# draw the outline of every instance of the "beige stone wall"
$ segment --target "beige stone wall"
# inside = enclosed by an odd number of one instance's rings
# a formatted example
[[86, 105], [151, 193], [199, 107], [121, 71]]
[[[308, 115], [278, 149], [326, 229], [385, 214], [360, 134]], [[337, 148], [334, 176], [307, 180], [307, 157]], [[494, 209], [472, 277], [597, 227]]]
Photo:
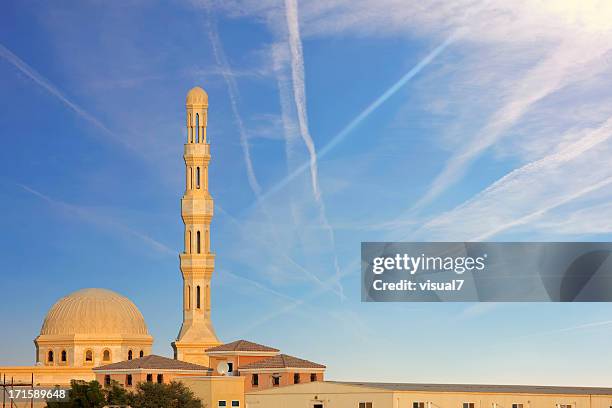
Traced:
[[414, 402], [424, 402], [426, 408], [462, 408], [464, 402], [474, 402], [474, 408], [512, 408], [512, 404], [523, 404], [523, 408], [557, 408], [559, 404], [569, 405], [573, 408], [612, 408], [612, 395], [608, 396], [540, 394], [524, 394], [512, 393], [504, 394], [437, 392], [428, 393], [418, 392], [396, 392], [374, 388], [331, 383], [310, 383], [270, 389], [263, 391], [246, 393], [247, 408], [313, 408], [315, 404], [322, 403], [324, 408], [359, 408], [359, 402], [373, 402], [372, 408], [412, 408]]
[[227, 407], [231, 408], [231, 401], [239, 401], [241, 408], [245, 407], [244, 381], [244, 377], [218, 376], [210, 376], [206, 377], [185, 377], [177, 378], [192, 390], [197, 397], [201, 399], [205, 407], [210, 408], [217, 408], [219, 400], [227, 401]]
[[64, 386], [69, 386], [71, 379], [90, 381], [96, 378], [91, 368], [85, 367], [64, 367], [42, 366], [9, 366], [7, 367], [0, 367], [0, 375], [3, 379], [6, 375], [6, 381], [8, 382], [13, 378], [15, 382], [30, 383], [32, 374], [34, 375], [34, 384], [42, 386], [53, 386], [57, 385]]
[[[557, 404], [570, 405], [574, 408], [590, 408], [591, 397], [587, 395], [545, 395], [523, 394], [493, 394], [471, 393], [412, 393], [403, 392], [394, 394], [395, 407], [412, 407], [414, 401], [426, 402], [426, 408], [462, 408], [464, 402], [473, 402], [475, 408], [512, 408], [512, 404], [523, 404], [523, 408], [556, 408]], [[609, 404], [604, 408], [610, 408]]]

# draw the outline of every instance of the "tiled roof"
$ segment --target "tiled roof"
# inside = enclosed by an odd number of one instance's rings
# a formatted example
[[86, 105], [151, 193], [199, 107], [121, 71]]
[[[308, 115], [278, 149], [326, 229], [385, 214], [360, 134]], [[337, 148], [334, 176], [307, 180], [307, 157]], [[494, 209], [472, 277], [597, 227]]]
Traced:
[[267, 352], [279, 352], [279, 350], [274, 348], [252, 342], [244, 340], [238, 340], [233, 342], [221, 345], [207, 349], [206, 352]]
[[115, 370], [149, 369], [162, 369], [169, 370], [173, 369], [180, 370], [207, 371], [212, 370], [208, 367], [204, 366], [164, 357], [156, 355], [149, 355], [144, 357], [110, 364], [97, 367], [94, 368], [94, 371]]
[[426, 384], [404, 383], [382, 383], [360, 382], [337, 382], [335, 381], [330, 383], [367, 387], [395, 391], [436, 392], [456, 392], [497, 393], [550, 394], [596, 395], [612, 395], [612, 388], [590, 387], [554, 386], [513, 385], [489, 385], [467, 384]]
[[275, 356], [247, 364], [238, 368], [240, 370], [274, 369], [277, 368], [310, 368], [317, 369], [326, 368], [326, 366], [316, 363], [291, 356], [283, 354], [280, 354]]

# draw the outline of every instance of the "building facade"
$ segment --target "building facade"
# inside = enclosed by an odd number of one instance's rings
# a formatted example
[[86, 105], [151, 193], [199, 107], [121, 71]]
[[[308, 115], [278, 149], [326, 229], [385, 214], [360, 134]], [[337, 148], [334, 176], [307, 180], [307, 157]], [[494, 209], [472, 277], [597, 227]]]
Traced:
[[405, 408], [610, 408], [612, 404], [612, 388], [528, 386], [429, 384], [375, 383], [317, 382], [245, 393], [246, 408]]

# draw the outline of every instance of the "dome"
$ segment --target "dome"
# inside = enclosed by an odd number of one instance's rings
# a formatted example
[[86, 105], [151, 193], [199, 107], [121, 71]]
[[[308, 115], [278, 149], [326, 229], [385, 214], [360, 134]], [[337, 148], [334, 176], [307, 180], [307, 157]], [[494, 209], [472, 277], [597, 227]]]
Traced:
[[106, 335], [149, 336], [146, 324], [142, 315], [138, 309], [128, 298], [106, 289], [90, 288], [74, 292], [56, 302], [51, 308], [44, 319], [40, 335], [85, 335], [89, 336]]
[[189, 92], [186, 99], [186, 105], [203, 105], [208, 106], [208, 96], [206, 92], [200, 87], [193, 87]]

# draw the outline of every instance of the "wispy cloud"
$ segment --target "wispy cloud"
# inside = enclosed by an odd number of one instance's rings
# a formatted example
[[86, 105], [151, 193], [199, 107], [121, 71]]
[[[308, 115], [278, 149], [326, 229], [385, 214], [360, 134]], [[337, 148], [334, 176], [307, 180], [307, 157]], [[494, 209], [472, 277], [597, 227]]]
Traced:
[[214, 20], [210, 10], [207, 7], [208, 21], [208, 33], [214, 56], [228, 89], [229, 98], [234, 118], [238, 129], [249, 185], [258, 198], [261, 193], [261, 188], [254, 171], [249, 142], [247, 132], [238, 108], [239, 93], [235, 78], [222, 46]]
[[63, 201], [54, 199], [26, 185], [20, 184], [16, 184], [25, 191], [43, 200], [53, 207], [77, 217], [84, 222], [91, 223], [102, 229], [109, 230], [118, 235], [125, 237], [138, 239], [148, 245], [157, 252], [163, 255], [177, 256], [178, 250], [173, 249], [149, 236], [130, 227], [110, 217], [101, 214], [90, 208], [67, 203]]
[[82, 107], [71, 100], [53, 84], [2, 44], [0, 44], [0, 56], [14, 66], [31, 80], [57, 99], [83, 119], [91, 124], [115, 142], [120, 144], [129, 149], [134, 150], [132, 146], [123, 138], [113, 132], [95, 117]]
[[577, 67], [582, 66], [600, 58], [606, 53], [610, 45], [605, 43], [593, 44], [593, 41], [579, 41], [575, 39], [561, 44], [543, 60], [525, 74], [523, 78], [513, 85], [513, 89], [501, 108], [494, 113], [478, 134], [468, 139], [466, 143], [462, 145], [457, 153], [453, 154], [440, 173], [434, 180], [425, 195], [414, 205], [413, 209], [419, 209], [428, 204], [464, 175], [467, 168], [475, 159], [489, 148], [494, 145], [503, 137], [508, 135], [508, 130], [514, 126], [533, 105], [562, 88], [571, 82], [581, 78], [575, 71]]
[[468, 201], [454, 209], [437, 217], [425, 224], [416, 235], [421, 236], [466, 240], [480, 240], [487, 239], [511, 228], [531, 222], [552, 210], [605, 187], [612, 183], [612, 169], [608, 166], [593, 167], [592, 163], [605, 162], [612, 152], [612, 117], [594, 129], [578, 132], [571, 137], [573, 143], [563, 144], [553, 153], [519, 168], [511, 172]]

